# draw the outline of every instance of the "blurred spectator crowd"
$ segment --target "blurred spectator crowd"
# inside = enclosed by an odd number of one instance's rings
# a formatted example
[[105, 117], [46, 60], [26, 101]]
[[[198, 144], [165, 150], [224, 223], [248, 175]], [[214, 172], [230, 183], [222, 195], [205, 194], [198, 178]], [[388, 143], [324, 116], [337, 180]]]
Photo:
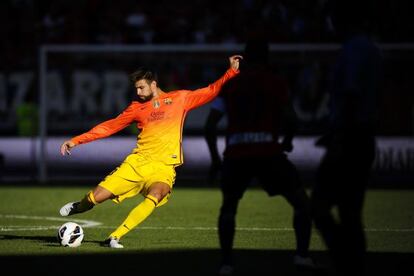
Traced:
[[[126, 0], [117, 1], [101, 0], [7, 0], [0, 2], [0, 31], [2, 39], [1, 52], [2, 66], [22, 68], [33, 65], [39, 44], [152, 44], [167, 43], [192, 44], [215, 43], [243, 43], [247, 34], [259, 30], [265, 34], [271, 43], [316, 43], [335, 42], [335, 33], [329, 18], [329, 7], [332, 1], [324, 0], [228, 0], [224, 1], [212, 0], [164, 0], [148, 1]], [[406, 42], [413, 41], [414, 25], [409, 23], [408, 8], [404, 6], [403, 1], [377, 0], [370, 16], [376, 21], [375, 35], [380, 42]]]

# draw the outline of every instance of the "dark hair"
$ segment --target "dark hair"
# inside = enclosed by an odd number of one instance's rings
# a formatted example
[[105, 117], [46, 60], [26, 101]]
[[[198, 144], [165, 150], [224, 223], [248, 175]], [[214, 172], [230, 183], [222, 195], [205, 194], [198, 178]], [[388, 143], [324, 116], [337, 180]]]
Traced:
[[143, 79], [150, 83], [153, 81], [159, 82], [158, 81], [158, 77], [156, 73], [149, 69], [144, 67], [141, 67], [131, 74], [130, 75], [130, 80], [134, 83], [138, 81]]
[[362, 1], [356, 0], [336, 0], [331, 2], [329, 7], [331, 20], [337, 32], [347, 34], [351, 32], [361, 31], [368, 32], [372, 32], [373, 9], [374, 5], [372, 0], [366, 0]]
[[268, 62], [269, 50], [269, 45], [268, 43], [265, 39], [255, 38], [247, 41], [245, 47], [244, 51], [244, 55], [246, 62], [251, 63], [261, 63], [265, 64]]

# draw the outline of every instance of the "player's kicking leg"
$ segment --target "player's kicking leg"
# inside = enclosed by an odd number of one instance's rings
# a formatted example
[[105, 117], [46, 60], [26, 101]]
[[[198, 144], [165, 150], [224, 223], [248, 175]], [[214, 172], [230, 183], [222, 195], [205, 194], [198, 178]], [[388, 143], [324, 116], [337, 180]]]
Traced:
[[78, 213], [82, 213], [91, 209], [97, 204], [92, 191], [90, 191], [81, 201], [75, 202], [70, 202], [61, 207], [60, 211], [60, 215], [63, 216], [70, 216]]
[[70, 202], [61, 207], [60, 211], [60, 215], [63, 216], [70, 216], [78, 213], [82, 213], [91, 209], [97, 204], [102, 202], [108, 199], [113, 197], [113, 194], [104, 188], [99, 186], [97, 186], [94, 190], [87, 193], [83, 199], [77, 202]]
[[[78, 202], [70, 202], [66, 204], [62, 207], [61, 206], [60, 212], [59, 210], [61, 216], [69, 216], [77, 213], [81, 213], [80, 208], [78, 210], [78, 207], [80, 203], [80, 201]], [[93, 206], [89, 208], [90, 210]]]

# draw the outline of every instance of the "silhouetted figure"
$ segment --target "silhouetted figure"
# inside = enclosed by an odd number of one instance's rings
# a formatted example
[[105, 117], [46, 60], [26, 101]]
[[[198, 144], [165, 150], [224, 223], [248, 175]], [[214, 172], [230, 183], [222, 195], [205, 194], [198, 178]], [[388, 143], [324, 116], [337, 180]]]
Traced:
[[[218, 222], [218, 232], [222, 255], [222, 263], [219, 271], [220, 275], [233, 274], [233, 243], [236, 225], [236, 215], [238, 204], [244, 193], [254, 178], [270, 196], [283, 195], [294, 209], [293, 223], [297, 245], [293, 260], [294, 264], [309, 268], [313, 267], [313, 262], [308, 253], [311, 231], [310, 203], [308, 196], [300, 179], [295, 165], [289, 161], [285, 152], [289, 152], [293, 150], [292, 140], [294, 136], [296, 125], [296, 118], [289, 99], [287, 82], [269, 69], [268, 58], [269, 47], [266, 41], [254, 40], [246, 43], [244, 56], [245, 62], [241, 64], [241, 73], [224, 85], [217, 99], [222, 103], [213, 102], [213, 108], [206, 122], [206, 137], [215, 168], [220, 167], [221, 162], [216, 143], [216, 127], [223, 115], [227, 114], [226, 144], [223, 156], [222, 173], [220, 184], [222, 195], [222, 202]], [[282, 131], [284, 132], [283, 140], [279, 141]], [[221, 106], [220, 110], [216, 108]]]
[[[368, 36], [365, 29], [366, 23], [364, 18], [369, 10], [363, 9], [363, 4], [355, 4], [355, 1], [336, 1], [333, 9], [332, 20], [338, 34], [344, 41], [334, 69], [330, 92], [330, 130], [316, 144], [327, 148], [317, 172], [315, 185], [311, 196], [312, 210], [315, 225], [322, 237], [331, 255], [336, 273], [347, 275], [360, 275], [364, 273], [365, 265], [366, 242], [362, 217], [365, 193], [375, 155], [375, 146], [376, 105], [381, 62], [380, 53], [378, 49]], [[337, 218], [332, 212], [337, 207]]]

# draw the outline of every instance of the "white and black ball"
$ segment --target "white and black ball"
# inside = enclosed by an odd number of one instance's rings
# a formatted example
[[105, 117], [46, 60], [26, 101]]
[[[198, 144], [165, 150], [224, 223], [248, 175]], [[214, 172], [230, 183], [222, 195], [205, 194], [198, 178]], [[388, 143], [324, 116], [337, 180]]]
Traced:
[[69, 247], [76, 247], [80, 246], [83, 240], [84, 236], [84, 232], [81, 226], [78, 224], [74, 222], [67, 222], [65, 223], [59, 227], [57, 235], [58, 241], [62, 246]]

